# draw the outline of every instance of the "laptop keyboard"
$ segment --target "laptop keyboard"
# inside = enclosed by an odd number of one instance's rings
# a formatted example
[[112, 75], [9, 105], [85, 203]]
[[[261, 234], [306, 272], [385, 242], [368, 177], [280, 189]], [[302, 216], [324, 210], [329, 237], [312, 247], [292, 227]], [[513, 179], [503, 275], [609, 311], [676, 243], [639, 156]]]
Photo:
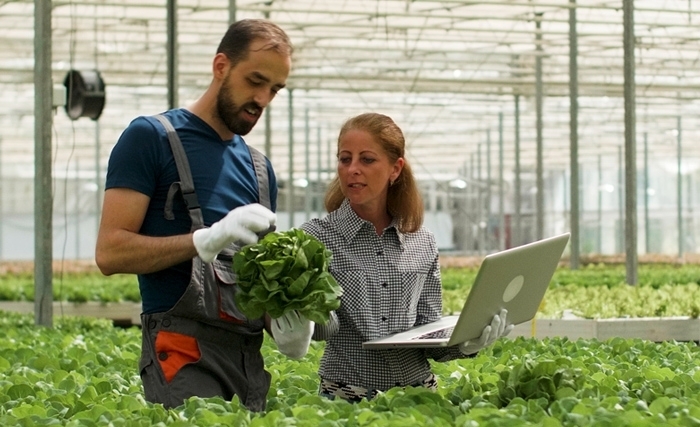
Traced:
[[434, 331], [412, 338], [412, 340], [431, 339], [435, 339], [450, 338], [454, 329], [454, 326], [445, 328]]

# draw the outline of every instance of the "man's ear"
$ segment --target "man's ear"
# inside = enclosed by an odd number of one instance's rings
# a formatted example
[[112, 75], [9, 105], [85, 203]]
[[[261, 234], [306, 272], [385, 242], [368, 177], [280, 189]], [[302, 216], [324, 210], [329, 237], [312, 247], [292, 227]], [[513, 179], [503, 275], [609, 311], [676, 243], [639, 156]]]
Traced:
[[228, 57], [223, 53], [218, 53], [213, 57], [212, 67], [213, 77], [216, 79], [223, 80], [228, 74], [230, 67], [230, 61]]

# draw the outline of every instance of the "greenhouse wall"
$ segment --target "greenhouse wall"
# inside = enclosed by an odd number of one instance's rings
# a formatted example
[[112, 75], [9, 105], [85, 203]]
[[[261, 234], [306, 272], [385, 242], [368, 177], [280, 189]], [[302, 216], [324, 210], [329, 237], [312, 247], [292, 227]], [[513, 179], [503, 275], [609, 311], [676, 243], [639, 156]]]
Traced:
[[[452, 188], [448, 182], [420, 180], [426, 211], [425, 224], [436, 236], [439, 248], [445, 253], [473, 255], [482, 255], [536, 240], [536, 191], [532, 180], [523, 180], [519, 221], [514, 207], [514, 187], [512, 179], [504, 183], [502, 218], [500, 211], [501, 202], [497, 184], [470, 182], [463, 188]], [[678, 203], [678, 182], [672, 170], [650, 169], [650, 182], [645, 199], [643, 179], [638, 179], [637, 209], [638, 253], [653, 253], [675, 255], [679, 253], [697, 253], [700, 228], [696, 198], [692, 190], [698, 186], [698, 171], [682, 175], [680, 210]], [[53, 256], [57, 259], [92, 259], [102, 200], [103, 182], [96, 180], [96, 171], [58, 168], [53, 183]], [[624, 188], [617, 180], [620, 171], [596, 163], [581, 166], [580, 222], [582, 254], [618, 254], [624, 252]], [[0, 178], [0, 260], [32, 259], [34, 241], [33, 176], [26, 174]], [[300, 225], [309, 218], [323, 216], [323, 192], [328, 182], [307, 182], [308, 189], [299, 187], [294, 190], [293, 216], [287, 213], [288, 188], [281, 179], [278, 203], [278, 230]], [[570, 178], [565, 171], [550, 171], [545, 176], [544, 236], [570, 231], [569, 193]]]

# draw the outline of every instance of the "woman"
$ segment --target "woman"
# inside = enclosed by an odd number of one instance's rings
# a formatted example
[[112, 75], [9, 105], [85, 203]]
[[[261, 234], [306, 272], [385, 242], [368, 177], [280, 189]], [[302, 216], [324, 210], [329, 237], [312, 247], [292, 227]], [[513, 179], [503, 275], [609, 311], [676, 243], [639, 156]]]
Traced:
[[434, 235], [423, 226], [423, 204], [410, 167], [404, 157], [405, 141], [401, 130], [390, 117], [375, 113], [366, 113], [349, 119], [342, 127], [338, 138], [337, 175], [329, 186], [325, 202], [329, 216], [304, 223], [302, 228], [323, 242], [333, 255], [329, 270], [344, 290], [339, 309], [327, 325], [315, 325], [314, 339], [327, 341], [319, 372], [321, 379], [320, 394], [331, 398], [338, 397], [352, 401], [371, 398], [379, 391], [385, 391], [396, 386], [422, 386], [435, 389], [438, 384], [430, 369], [429, 359], [444, 361], [466, 357], [511, 331], [512, 325], [506, 327], [505, 312], [495, 316], [478, 341], [447, 348], [413, 349], [362, 350], [362, 342], [405, 330], [441, 318], [442, 296], [438, 252]]

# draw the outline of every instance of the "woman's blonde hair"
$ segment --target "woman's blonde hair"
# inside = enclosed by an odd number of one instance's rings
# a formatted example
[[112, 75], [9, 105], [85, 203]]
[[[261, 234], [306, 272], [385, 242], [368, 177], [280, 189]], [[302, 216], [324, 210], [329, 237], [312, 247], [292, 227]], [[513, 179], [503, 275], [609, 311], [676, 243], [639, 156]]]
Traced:
[[[405, 158], [405, 141], [403, 133], [396, 123], [388, 116], [377, 113], [364, 113], [347, 120], [341, 128], [338, 138], [338, 143], [349, 130], [362, 130], [372, 135], [392, 163], [404, 157], [404, 165], [402, 171], [395, 181], [388, 187], [387, 204], [387, 211], [397, 222], [399, 231], [404, 233], [417, 231], [422, 225], [424, 213], [423, 202], [410, 166]], [[332, 212], [340, 207], [345, 198], [342, 191], [337, 174], [330, 184], [325, 197], [325, 207], [328, 212]]]

